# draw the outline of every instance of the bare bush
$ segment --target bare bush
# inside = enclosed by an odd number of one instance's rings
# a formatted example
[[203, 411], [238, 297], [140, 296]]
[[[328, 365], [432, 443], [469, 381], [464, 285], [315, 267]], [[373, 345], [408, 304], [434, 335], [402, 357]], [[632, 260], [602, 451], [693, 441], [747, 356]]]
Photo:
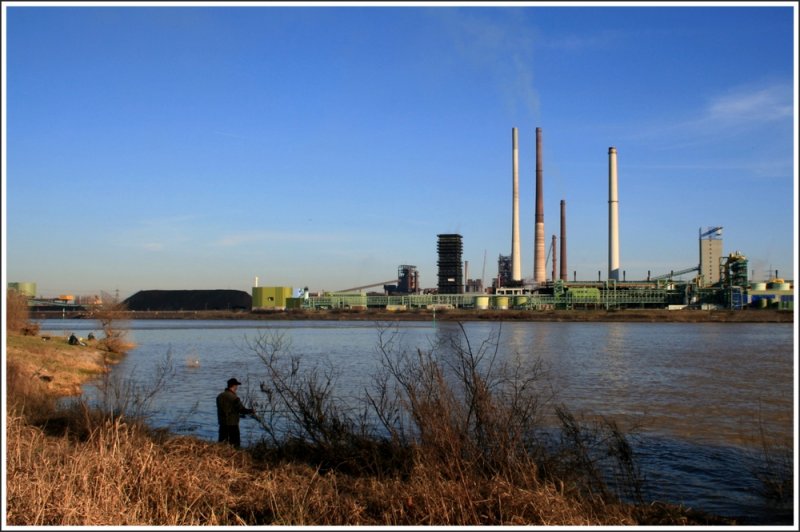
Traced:
[[791, 504], [794, 493], [793, 473], [794, 469], [794, 461], [791, 442], [784, 439], [777, 439], [774, 434], [769, 434], [759, 411], [758, 424], [758, 438], [760, 445], [758, 452], [753, 456], [756, 466], [751, 467], [751, 473], [759, 482], [759, 495], [774, 504], [779, 505]]
[[333, 393], [334, 383], [339, 374], [333, 367], [321, 368], [317, 366], [303, 367], [303, 356], [290, 353], [290, 343], [283, 333], [272, 331], [259, 336], [250, 345], [262, 361], [267, 372], [266, 379], [260, 382], [261, 400], [254, 401], [254, 407], [260, 415], [265, 429], [273, 442], [278, 443], [293, 439], [298, 439], [321, 445], [330, 444], [349, 432], [352, 424]]
[[175, 366], [171, 350], [167, 352], [156, 364], [146, 383], [141, 382], [135, 378], [146, 377], [136, 372], [135, 368], [129, 372], [131, 376], [126, 376], [117, 372], [112, 372], [110, 363], [106, 359], [106, 368], [97, 387], [97, 402], [96, 407], [105, 414], [115, 417], [124, 417], [130, 420], [144, 420], [151, 414], [153, 402], [166, 386], [174, 377], [176, 373]]
[[604, 418], [588, 421], [580, 420], [568, 409], [563, 405], [556, 405], [555, 412], [560, 424], [559, 441], [554, 445], [550, 444], [551, 452], [541, 463], [544, 477], [567, 482], [584, 496], [603, 503], [617, 499], [621, 499], [640, 504], [643, 502], [642, 489], [644, 478], [636, 461], [634, 451], [628, 440], [630, 435], [621, 430], [615, 421]]
[[540, 360], [524, 363], [518, 355], [509, 360], [500, 361], [497, 357], [500, 334], [499, 328], [477, 346], [472, 346], [463, 327], [459, 322], [458, 330], [428, 352], [418, 349], [413, 353], [396, 348], [396, 333], [386, 329], [380, 330], [378, 351], [381, 355], [382, 370], [375, 378], [375, 390], [368, 397], [386, 431], [399, 441], [418, 444], [421, 452], [428, 453], [430, 461], [451, 464], [451, 475], [458, 476], [467, 470], [476, 470], [487, 476], [500, 474], [510, 478], [522, 470], [535, 469], [531, 449], [542, 406], [550, 398], [543, 386], [544, 369]]
[[9, 334], [20, 334], [33, 336], [39, 333], [39, 325], [30, 321], [30, 314], [28, 304], [28, 300], [24, 295], [13, 289], [8, 289], [6, 293], [6, 329]]
[[395, 449], [374, 437], [368, 429], [365, 415], [356, 411], [344, 400], [336, 394], [336, 384], [341, 373], [329, 363], [324, 362], [307, 365], [303, 356], [291, 352], [291, 345], [284, 333], [272, 331], [260, 335], [248, 344], [263, 362], [267, 374], [259, 386], [260, 395], [250, 403], [257, 413], [256, 418], [266, 433], [266, 440], [257, 451], [273, 458], [300, 458], [325, 470], [331, 469], [357, 473], [376, 473], [405, 466]]
[[119, 327], [119, 322], [124, 316], [126, 309], [125, 304], [119, 302], [107, 293], [103, 292], [101, 299], [101, 304], [93, 311], [92, 316], [99, 321], [104, 335], [98, 342], [99, 348], [114, 354], [121, 354], [128, 350], [131, 346], [130, 342], [126, 339], [127, 331], [124, 327]]
[[642, 478], [626, 435], [612, 420], [593, 425], [579, 422], [564, 406], [555, 406], [556, 415], [561, 423], [559, 443], [555, 444], [543, 435], [542, 413], [553, 397], [541, 360], [517, 354], [502, 361], [498, 356], [501, 327], [474, 346], [461, 323], [430, 350], [406, 349], [398, 344], [398, 330], [379, 325], [377, 350], [381, 365], [361, 400], [364, 406], [359, 415], [333, 393], [338, 373], [331, 368], [304, 367], [302, 357], [290, 353], [290, 343], [283, 333], [270, 332], [257, 338], [251, 345], [266, 367], [268, 376], [259, 386], [264, 397], [259, 409], [265, 415], [260, 419], [273, 447], [289, 448], [323, 463], [320, 453], [339, 456], [340, 464], [355, 462], [387, 465], [391, 461], [366, 454], [364, 442], [380, 446], [385, 456], [393, 456], [394, 471], [407, 475], [414, 469], [434, 470], [445, 479], [462, 485], [464, 498], [475, 496], [470, 486], [496, 477], [525, 489], [533, 489], [541, 483], [569, 482], [573, 494], [595, 504], [607, 505], [620, 497], [640, 503]]

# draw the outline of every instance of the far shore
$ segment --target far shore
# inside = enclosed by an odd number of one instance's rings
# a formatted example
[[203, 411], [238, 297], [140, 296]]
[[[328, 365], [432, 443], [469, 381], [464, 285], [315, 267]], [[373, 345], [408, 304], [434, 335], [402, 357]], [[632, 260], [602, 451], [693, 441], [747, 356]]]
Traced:
[[[368, 309], [364, 310], [348, 309], [314, 310], [293, 309], [281, 311], [174, 310], [118, 311], [114, 319], [128, 320], [139, 319], [233, 320], [338, 320], [391, 321], [498, 321], [561, 322], [634, 322], [657, 323], [794, 323], [794, 312], [789, 310], [763, 309], [727, 310], [603, 309], [559, 310], [482, 310], [460, 309], [420, 309], [401, 311], [388, 311], [384, 309]], [[31, 319], [93, 319], [92, 313], [84, 311], [38, 311], [31, 313]]]

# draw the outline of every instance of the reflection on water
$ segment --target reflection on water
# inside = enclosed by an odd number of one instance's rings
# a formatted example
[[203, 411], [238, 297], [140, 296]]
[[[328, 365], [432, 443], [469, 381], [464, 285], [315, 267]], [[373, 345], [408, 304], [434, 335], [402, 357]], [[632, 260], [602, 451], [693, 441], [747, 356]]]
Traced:
[[[557, 394], [556, 400], [568, 406], [576, 415], [609, 417], [625, 428], [638, 427], [638, 447], [651, 495], [729, 516], [747, 515], [764, 522], [767, 515], [785, 517], [774, 509], [764, 510], [755, 493], [750, 467], [764, 437], [771, 442], [793, 447], [793, 326], [778, 324], [507, 323], [469, 322], [463, 325], [470, 347], [476, 352], [492, 334], [500, 333], [497, 357], [519, 356], [532, 363], [540, 359], [548, 371], [548, 384]], [[232, 375], [244, 383], [239, 392], [245, 399], [255, 397], [263, 371], [260, 359], [247, 345], [259, 334], [280, 330], [291, 342], [291, 353], [301, 354], [308, 363], [328, 361], [342, 373], [337, 384], [342, 395], [360, 396], [378, 365], [376, 324], [365, 322], [299, 321], [295, 322], [144, 320], [127, 322], [130, 337], [137, 345], [114, 371], [147, 385], [157, 364], [169, 353], [175, 363], [175, 374], [155, 402], [151, 423], [209, 439], [216, 439], [215, 397]], [[440, 322], [396, 323], [395, 349], [431, 349], [462, 333], [458, 323]], [[97, 323], [84, 320], [44, 320], [41, 330], [55, 334], [75, 331], [81, 337], [99, 329]], [[254, 442], [261, 436], [254, 421], [242, 421], [243, 444]]]

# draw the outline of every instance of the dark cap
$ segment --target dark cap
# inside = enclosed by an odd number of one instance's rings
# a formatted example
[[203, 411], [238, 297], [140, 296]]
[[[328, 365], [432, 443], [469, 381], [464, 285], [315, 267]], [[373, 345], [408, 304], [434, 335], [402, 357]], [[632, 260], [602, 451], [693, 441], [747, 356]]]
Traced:
[[229, 388], [234, 385], [239, 385], [243, 384], [236, 379], [237, 378], [232, 378], [227, 381], [227, 387], [229, 387]]

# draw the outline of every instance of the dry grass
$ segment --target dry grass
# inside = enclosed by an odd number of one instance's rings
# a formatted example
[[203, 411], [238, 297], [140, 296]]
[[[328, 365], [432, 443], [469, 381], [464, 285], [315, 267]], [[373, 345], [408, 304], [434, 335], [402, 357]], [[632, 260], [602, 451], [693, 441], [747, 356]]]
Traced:
[[146, 525], [241, 524], [227, 506], [233, 499], [228, 487], [242, 473], [235, 455], [220, 447], [216, 448], [178, 439], [158, 444], [139, 427], [126, 425], [122, 420], [109, 420], [102, 426], [95, 428], [86, 441], [77, 442], [68, 437], [48, 437], [43, 430], [26, 424], [20, 416], [10, 416], [8, 422], [7, 468], [8, 488], [8, 524], [42, 526], [59, 525]]
[[407, 480], [349, 476], [334, 472], [323, 474], [309, 466], [290, 464], [267, 465], [253, 460], [250, 455], [225, 446], [183, 437], [171, 437], [161, 441], [141, 426], [110, 419], [93, 429], [85, 441], [47, 435], [43, 430], [29, 425], [19, 414], [8, 417], [8, 523], [14, 525], [45, 526], [135, 525], [139, 526], [220, 525], [552, 525], [635, 524], [630, 508], [606, 506], [602, 514], [548, 485], [520, 487], [500, 478], [447, 480], [433, 467], [418, 464]]
[[120, 355], [106, 352], [94, 345], [82, 346], [69, 345], [66, 337], [51, 337], [46, 341], [37, 336], [27, 336], [9, 335], [6, 340], [8, 366], [14, 365], [20, 374], [20, 383], [26, 378], [36, 379], [47, 384], [45, 390], [53, 394], [62, 396], [77, 395], [81, 393], [81, 384], [94, 377], [102, 375], [108, 369], [108, 365], [120, 360]]
[[539, 481], [533, 472], [511, 480], [499, 475], [487, 478], [475, 473], [452, 479], [439, 466], [417, 462], [407, 477], [353, 476], [334, 471], [323, 473], [315, 467], [294, 462], [271, 463], [254, 459], [251, 454], [222, 445], [185, 437], [165, 437], [119, 418], [96, 422], [85, 437], [47, 435], [46, 430], [28, 424], [19, 414], [8, 416], [7, 449], [7, 522], [12, 525], [43, 526], [129, 525], [133, 526], [236, 525], [381, 525], [408, 526], [431, 525], [604, 525], [667, 524], [703, 523], [677, 508], [642, 509], [578, 497], [563, 485]]

